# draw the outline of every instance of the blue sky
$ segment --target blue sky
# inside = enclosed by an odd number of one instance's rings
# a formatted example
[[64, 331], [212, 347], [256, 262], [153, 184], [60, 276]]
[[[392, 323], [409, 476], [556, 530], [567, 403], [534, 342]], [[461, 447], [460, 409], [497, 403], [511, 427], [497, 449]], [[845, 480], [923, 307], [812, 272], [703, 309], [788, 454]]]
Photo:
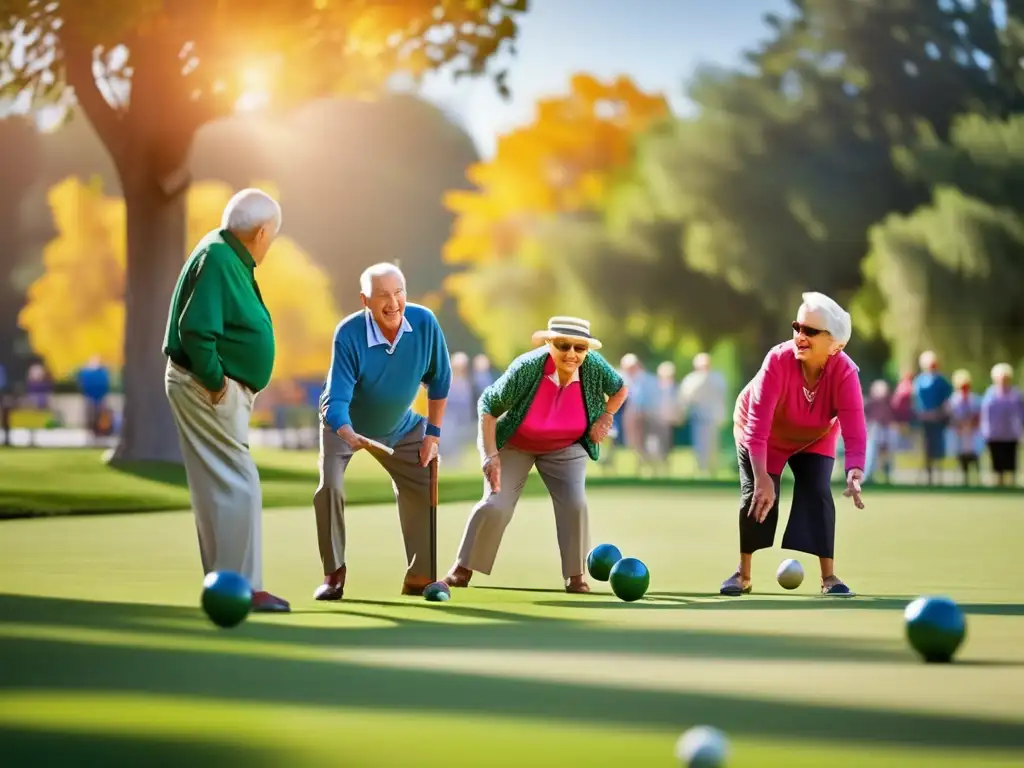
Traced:
[[605, 80], [626, 73], [643, 89], [663, 92], [678, 111], [687, 109], [683, 84], [701, 63], [736, 64], [742, 51], [768, 35], [762, 16], [768, 12], [786, 13], [788, 0], [531, 0], [531, 10], [522, 18], [517, 57], [510, 61], [509, 85], [514, 95], [508, 104], [498, 96], [491, 81], [463, 79], [454, 83], [448, 74], [433, 74], [423, 86], [423, 95], [459, 116], [484, 157], [492, 155], [497, 136], [531, 120], [535, 100], [565, 91], [572, 73], [585, 70]]

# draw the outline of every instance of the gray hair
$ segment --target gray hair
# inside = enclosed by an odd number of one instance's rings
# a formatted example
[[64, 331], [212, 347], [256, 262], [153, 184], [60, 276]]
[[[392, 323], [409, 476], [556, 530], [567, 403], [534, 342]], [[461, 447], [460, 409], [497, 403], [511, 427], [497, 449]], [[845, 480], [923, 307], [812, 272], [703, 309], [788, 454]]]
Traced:
[[390, 275], [396, 275], [401, 279], [404, 287], [406, 281], [405, 277], [401, 269], [396, 264], [388, 262], [380, 262], [365, 269], [360, 276], [360, 292], [365, 296], [369, 297], [372, 293], [374, 279]]
[[822, 330], [827, 331], [838, 344], [845, 346], [850, 340], [852, 333], [852, 322], [850, 314], [843, 309], [839, 304], [826, 295], [818, 292], [807, 292], [802, 294], [803, 304], [808, 310], [820, 314], [825, 320], [826, 327]]
[[273, 235], [280, 231], [282, 220], [281, 206], [271, 196], [259, 189], [247, 188], [235, 194], [227, 204], [222, 214], [221, 227], [230, 231], [247, 235], [253, 234], [262, 227], [273, 224]]

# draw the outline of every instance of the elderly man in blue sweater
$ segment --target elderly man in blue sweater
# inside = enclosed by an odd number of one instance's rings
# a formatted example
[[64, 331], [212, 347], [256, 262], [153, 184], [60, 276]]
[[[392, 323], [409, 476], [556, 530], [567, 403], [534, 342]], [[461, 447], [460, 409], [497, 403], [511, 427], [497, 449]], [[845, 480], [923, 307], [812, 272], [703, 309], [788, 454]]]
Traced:
[[[346, 576], [343, 476], [353, 453], [367, 448], [393, 479], [408, 565], [401, 594], [419, 595], [430, 581], [429, 478], [428, 464], [436, 455], [451, 378], [450, 359], [444, 335], [432, 311], [422, 306], [407, 303], [405, 277], [395, 264], [383, 263], [369, 267], [362, 275], [360, 289], [364, 309], [342, 320], [335, 332], [332, 359], [321, 398], [320, 484], [314, 496], [318, 541], [326, 580], [313, 593], [317, 600], [334, 601], [342, 599]], [[426, 419], [410, 410], [422, 382], [427, 386], [428, 414]], [[393, 449], [393, 455], [374, 448], [371, 440]]]

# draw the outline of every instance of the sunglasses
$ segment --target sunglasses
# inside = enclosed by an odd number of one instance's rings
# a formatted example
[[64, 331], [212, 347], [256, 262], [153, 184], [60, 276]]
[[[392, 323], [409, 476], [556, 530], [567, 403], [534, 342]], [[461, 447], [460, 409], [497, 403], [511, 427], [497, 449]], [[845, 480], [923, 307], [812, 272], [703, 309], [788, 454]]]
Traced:
[[552, 344], [559, 352], [566, 353], [572, 348], [578, 354], [583, 354], [590, 350], [586, 344], [576, 344], [566, 341], [557, 341]]
[[808, 337], [814, 337], [825, 332], [821, 329], [815, 328], [807, 325], [803, 325], [796, 321], [792, 323], [793, 332], [799, 334], [801, 333]]

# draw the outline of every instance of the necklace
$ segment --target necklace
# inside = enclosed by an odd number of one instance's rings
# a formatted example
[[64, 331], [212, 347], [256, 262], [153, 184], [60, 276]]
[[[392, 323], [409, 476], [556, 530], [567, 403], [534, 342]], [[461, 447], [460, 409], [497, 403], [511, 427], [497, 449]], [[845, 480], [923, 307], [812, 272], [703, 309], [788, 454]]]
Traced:
[[813, 403], [816, 395], [816, 391], [811, 391], [805, 386], [803, 386], [803, 394], [808, 403]]

